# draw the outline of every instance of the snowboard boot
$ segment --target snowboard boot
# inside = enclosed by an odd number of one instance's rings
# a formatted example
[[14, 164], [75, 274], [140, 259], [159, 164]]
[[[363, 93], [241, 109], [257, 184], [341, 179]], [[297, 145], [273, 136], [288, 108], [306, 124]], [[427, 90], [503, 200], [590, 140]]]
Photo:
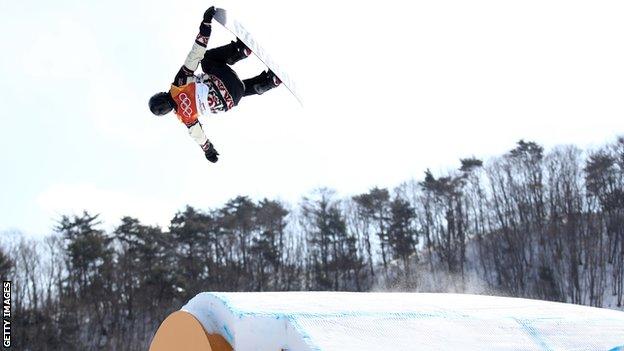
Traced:
[[276, 87], [280, 85], [281, 83], [280, 79], [270, 70], [269, 71], [265, 71], [254, 77], [243, 81], [245, 85], [245, 96], [252, 95], [260, 95], [267, 91]]
[[249, 56], [252, 52], [241, 40], [237, 38], [235, 42], [233, 41], [229, 44], [219, 47], [211, 49], [207, 51], [204, 56], [204, 60], [209, 62], [218, 63], [232, 65], [241, 60]]

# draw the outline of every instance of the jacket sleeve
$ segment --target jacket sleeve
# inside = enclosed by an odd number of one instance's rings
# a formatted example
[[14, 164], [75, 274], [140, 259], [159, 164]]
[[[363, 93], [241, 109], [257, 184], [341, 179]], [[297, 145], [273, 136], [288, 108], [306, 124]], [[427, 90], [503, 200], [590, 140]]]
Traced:
[[187, 126], [188, 128], [189, 134], [198, 144], [205, 152], [208, 147], [209, 147], [209, 141], [203, 130], [201, 123], [197, 120], [193, 125]]
[[201, 60], [202, 60], [207, 49], [207, 45], [211, 32], [211, 28], [210, 24], [202, 23], [200, 26], [200, 30], [191, 49], [187, 56], [183, 65], [175, 76], [173, 84], [177, 86], [181, 86], [188, 83], [191, 79]]

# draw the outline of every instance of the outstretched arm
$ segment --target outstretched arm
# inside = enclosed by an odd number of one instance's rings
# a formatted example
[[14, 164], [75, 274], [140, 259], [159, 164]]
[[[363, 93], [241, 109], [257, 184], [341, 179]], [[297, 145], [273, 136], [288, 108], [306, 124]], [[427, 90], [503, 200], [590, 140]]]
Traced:
[[197, 120], [193, 125], [187, 126], [190, 135], [200, 146], [204, 152], [205, 156], [209, 161], [215, 163], [218, 159], [218, 154], [211, 143], [206, 136], [203, 130], [201, 123]]
[[197, 120], [191, 125], [187, 125], [188, 130], [190, 135], [203, 150], [205, 144], [209, 141], [203, 130], [201, 123]]
[[205, 11], [202, 22], [199, 27], [199, 33], [196, 38], [191, 50], [187, 56], [183, 66], [180, 69], [176, 75], [173, 84], [177, 86], [180, 86], [188, 83], [188, 78], [193, 76], [194, 72], [198, 67], [205, 54], [208, 41], [211, 34], [211, 22], [215, 12], [214, 6], [212, 6]]

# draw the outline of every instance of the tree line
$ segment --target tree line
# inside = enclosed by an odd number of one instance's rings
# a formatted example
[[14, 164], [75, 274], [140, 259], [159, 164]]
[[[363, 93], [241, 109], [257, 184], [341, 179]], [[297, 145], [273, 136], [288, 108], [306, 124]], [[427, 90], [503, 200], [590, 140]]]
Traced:
[[113, 231], [103, 230], [97, 214], [86, 213], [60, 217], [53, 233], [41, 240], [3, 241], [0, 253], [0, 276], [14, 281], [14, 339], [19, 350], [92, 350], [107, 349], [144, 350], [162, 319], [201, 291], [289, 291], [294, 290], [471, 292], [534, 298], [614, 308], [622, 307], [624, 291], [624, 137], [600, 148], [585, 152], [573, 146], [557, 147], [547, 152], [535, 142], [520, 141], [508, 153], [485, 161], [475, 158], [462, 159], [457, 169], [439, 175], [427, 170], [422, 179], [407, 181], [393, 189], [377, 188], [343, 199], [330, 189], [318, 189], [295, 205], [268, 199], [257, 201], [241, 195], [214, 209], [187, 207], [173, 216], [168, 228], [147, 225], [132, 217], [123, 217]]

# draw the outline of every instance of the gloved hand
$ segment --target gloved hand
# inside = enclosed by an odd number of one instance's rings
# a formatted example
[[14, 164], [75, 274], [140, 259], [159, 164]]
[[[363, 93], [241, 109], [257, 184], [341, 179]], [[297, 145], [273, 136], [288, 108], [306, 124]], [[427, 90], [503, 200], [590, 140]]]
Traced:
[[215, 15], [216, 11], [214, 7], [215, 6], [212, 6], [206, 10], [203, 16], [203, 23], [205, 23], [210, 24], [214, 15]]
[[200, 23], [199, 31], [201, 36], [205, 37], [209, 37], [211, 33], [211, 22], [214, 15], [216, 11], [214, 7], [215, 6], [212, 6], [206, 10], [203, 16], [203, 19], [201, 25]]
[[205, 155], [206, 159], [211, 162], [215, 164], [218, 160], [218, 156], [219, 154], [214, 147], [213, 144], [208, 141], [207, 144], [203, 148]]

